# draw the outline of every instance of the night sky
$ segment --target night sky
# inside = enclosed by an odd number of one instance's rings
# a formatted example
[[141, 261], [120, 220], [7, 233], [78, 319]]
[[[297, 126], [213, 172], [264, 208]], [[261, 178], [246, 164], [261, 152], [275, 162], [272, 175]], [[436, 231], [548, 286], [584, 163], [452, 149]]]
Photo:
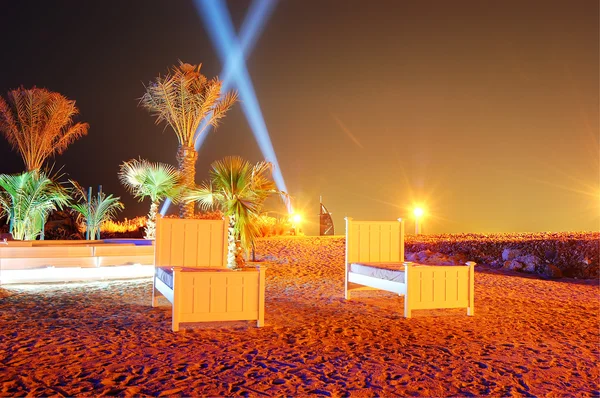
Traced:
[[[344, 234], [343, 216], [380, 220], [407, 217], [407, 231], [413, 230], [412, 203], [424, 203], [429, 213], [424, 222], [424, 233], [459, 232], [512, 232], [600, 230], [599, 57], [598, 0], [550, 1], [414, 1], [282, 0], [277, 5], [246, 62], [294, 207], [307, 215], [306, 233], [315, 235], [320, 194], [333, 215], [337, 234]], [[156, 125], [148, 112], [137, 105], [146, 83], [180, 60], [203, 64], [202, 72], [210, 77], [220, 74], [221, 63], [192, 1], [144, 1], [33, 1], [3, 2], [0, 6], [2, 37], [0, 96], [19, 85], [44, 87], [76, 101], [81, 113], [77, 120], [90, 123], [90, 132], [54, 159], [57, 167], [85, 186], [102, 184], [105, 191], [120, 196], [126, 207], [122, 218], [146, 214], [149, 201], [140, 203], [125, 191], [116, 178], [120, 163], [135, 157], [175, 164], [177, 141], [173, 131]], [[239, 104], [235, 105], [216, 132], [211, 132], [199, 153], [196, 182], [206, 179], [210, 163], [227, 155], [238, 155], [255, 162], [263, 159]], [[20, 158], [2, 137], [0, 141], [0, 173], [17, 173], [25, 169]], [[235, 24], [239, 27], [251, 2], [227, 2]]]

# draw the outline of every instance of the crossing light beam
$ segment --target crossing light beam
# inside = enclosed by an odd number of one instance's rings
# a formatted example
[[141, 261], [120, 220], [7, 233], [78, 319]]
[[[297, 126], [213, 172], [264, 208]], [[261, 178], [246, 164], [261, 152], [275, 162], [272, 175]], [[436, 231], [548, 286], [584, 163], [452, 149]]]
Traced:
[[[221, 73], [222, 91], [226, 92], [233, 86], [237, 89], [241, 99], [242, 108], [265, 160], [270, 161], [274, 165], [273, 177], [278, 189], [288, 192], [277, 159], [256, 95], [253, 85], [244, 61], [255, 44], [267, 18], [272, 12], [276, 3], [276, 0], [254, 0], [240, 30], [239, 39], [235, 34], [235, 30], [225, 2], [221, 0], [195, 0], [194, 3], [199, 14], [202, 18], [220, 59], [224, 66]], [[198, 126], [194, 149], [199, 150], [211, 128], [207, 123], [209, 117]], [[170, 200], [167, 200], [161, 210], [161, 215], [165, 214], [170, 204]], [[286, 204], [289, 212], [293, 212], [291, 204], [287, 199]]]

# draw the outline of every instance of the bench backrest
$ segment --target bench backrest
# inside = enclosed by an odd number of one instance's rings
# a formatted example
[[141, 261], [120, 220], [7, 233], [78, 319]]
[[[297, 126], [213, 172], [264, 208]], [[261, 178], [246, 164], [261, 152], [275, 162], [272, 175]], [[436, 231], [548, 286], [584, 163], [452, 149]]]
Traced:
[[351, 217], [346, 217], [346, 264], [357, 262], [404, 262], [404, 222], [401, 218], [396, 221], [354, 221]]
[[226, 268], [227, 260], [227, 238], [229, 219], [217, 220], [163, 218], [159, 216], [156, 225], [155, 258], [155, 266], [173, 266], [197, 268]]

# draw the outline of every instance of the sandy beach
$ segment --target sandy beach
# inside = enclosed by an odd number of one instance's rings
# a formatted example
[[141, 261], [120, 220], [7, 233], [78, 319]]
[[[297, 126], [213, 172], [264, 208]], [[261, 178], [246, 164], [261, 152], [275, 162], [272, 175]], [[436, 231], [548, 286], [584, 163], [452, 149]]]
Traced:
[[350, 302], [343, 299], [344, 239], [337, 237], [290, 237], [259, 240], [257, 254], [268, 260], [265, 327], [256, 329], [254, 322], [195, 324], [175, 334], [170, 329], [170, 307], [151, 308], [151, 279], [82, 283], [6, 286], [0, 287], [0, 396], [99, 396], [103, 395], [198, 396], [248, 395], [253, 396], [409, 396], [598, 396], [600, 392], [600, 288], [597, 280], [547, 279], [477, 265], [475, 281], [475, 317], [468, 317], [465, 310], [414, 311], [412, 320], [402, 318], [403, 298], [387, 292], [371, 291], [357, 293]]

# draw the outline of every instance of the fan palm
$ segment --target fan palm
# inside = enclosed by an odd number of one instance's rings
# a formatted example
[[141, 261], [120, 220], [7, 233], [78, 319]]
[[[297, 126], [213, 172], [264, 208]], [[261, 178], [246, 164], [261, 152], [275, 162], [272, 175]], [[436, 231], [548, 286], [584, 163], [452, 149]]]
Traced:
[[39, 170], [49, 156], [63, 153], [70, 144], [87, 133], [89, 127], [87, 123], [73, 123], [73, 118], [79, 112], [75, 105], [75, 101], [70, 100], [58, 93], [38, 88], [26, 89], [22, 87], [8, 92], [7, 101], [0, 97], [0, 130], [14, 149], [20, 152], [27, 171]]
[[[278, 190], [271, 177], [272, 164], [263, 160], [254, 165], [239, 157], [227, 157], [222, 160], [212, 163], [209, 180], [198, 187], [189, 191], [184, 198], [189, 202], [197, 202], [202, 209], [207, 210], [213, 207], [217, 207], [233, 220], [233, 228], [235, 239], [239, 241], [243, 250], [248, 251], [253, 244], [259, 232], [256, 222], [261, 213], [262, 208], [266, 199], [273, 194], [286, 194]], [[234, 248], [230, 245], [230, 258]], [[230, 262], [229, 266], [234, 267]]]
[[[220, 121], [237, 99], [237, 94], [231, 91], [221, 96], [221, 82], [216, 78], [210, 80], [200, 73], [201, 65], [191, 65], [180, 61], [179, 66], [173, 66], [165, 76], [160, 76], [146, 86], [146, 93], [140, 98], [140, 104], [150, 112], [156, 119], [156, 125], [164, 122], [172, 128], [176, 135], [179, 143], [177, 158], [179, 169], [183, 176], [183, 184], [191, 189], [195, 183], [195, 165], [198, 155], [194, 146], [197, 139], [204, 131], [207, 126], [217, 127]], [[192, 218], [194, 211], [193, 204], [182, 203], [180, 207], [180, 218]], [[198, 131], [200, 124], [203, 120], [202, 128]]]
[[81, 200], [80, 202], [72, 205], [72, 207], [79, 215], [85, 219], [86, 230], [88, 239], [94, 240], [104, 222], [111, 221], [115, 218], [118, 211], [124, 210], [124, 205], [119, 201], [120, 197], [115, 197], [111, 194], [99, 193], [97, 197], [94, 197], [89, 200], [84, 189], [77, 183], [71, 180], [71, 182], [74, 187], [74, 196]]
[[0, 207], [4, 209], [10, 223], [10, 231], [15, 239], [34, 240], [42, 233], [46, 220], [50, 212], [68, 204], [70, 198], [67, 192], [60, 184], [56, 183], [42, 171], [34, 170], [17, 175], [0, 174]]
[[177, 169], [170, 165], [161, 163], [152, 163], [143, 159], [133, 159], [123, 163], [120, 167], [119, 178], [121, 182], [133, 195], [141, 200], [146, 197], [150, 197], [151, 203], [145, 234], [146, 239], [155, 239], [155, 228], [158, 211], [159, 202], [167, 197], [177, 202], [181, 194], [183, 179], [182, 175]]

